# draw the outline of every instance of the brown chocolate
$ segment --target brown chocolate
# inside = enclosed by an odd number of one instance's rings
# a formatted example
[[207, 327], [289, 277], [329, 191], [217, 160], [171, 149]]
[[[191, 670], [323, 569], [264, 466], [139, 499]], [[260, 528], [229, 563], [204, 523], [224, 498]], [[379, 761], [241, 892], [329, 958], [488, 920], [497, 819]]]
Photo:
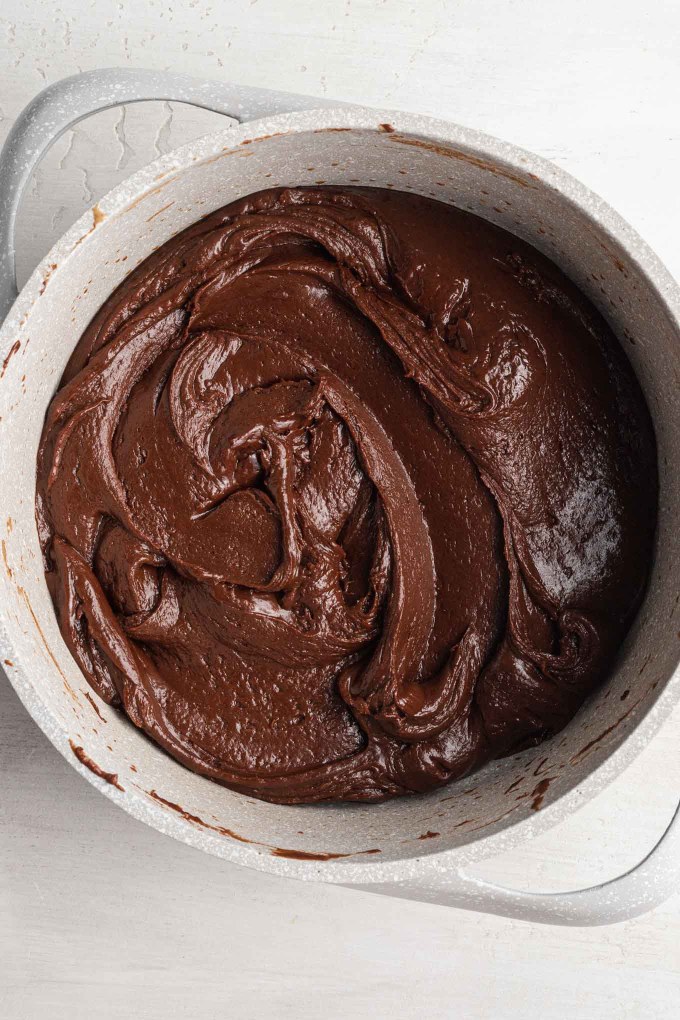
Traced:
[[84, 750], [82, 746], [76, 745], [73, 740], [69, 740], [69, 744], [73, 753], [78, 760], [94, 774], [108, 783], [114, 786], [122, 792], [125, 792], [118, 780], [118, 774], [109, 772], [104, 770], [98, 765], [92, 759]]
[[653, 429], [639, 386], [611, 330], [588, 301], [553, 264], [517, 238], [473, 216], [425, 198], [374, 189], [315, 188], [265, 191], [223, 208], [170, 241], [136, 270], [103, 306], [75, 348], [45, 423], [38, 462], [37, 517], [49, 586], [65, 639], [93, 689], [186, 766], [240, 791], [281, 803], [329, 800], [375, 800], [437, 788], [495, 757], [538, 742], [562, 728], [606, 676], [644, 592], [656, 521], [657, 481]]

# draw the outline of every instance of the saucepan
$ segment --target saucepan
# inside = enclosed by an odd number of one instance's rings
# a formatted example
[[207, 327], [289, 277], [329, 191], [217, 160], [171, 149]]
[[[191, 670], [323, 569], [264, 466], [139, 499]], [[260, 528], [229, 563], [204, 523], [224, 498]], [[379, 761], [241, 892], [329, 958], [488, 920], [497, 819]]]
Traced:
[[[490, 884], [465, 872], [471, 862], [508, 849], [561, 821], [618, 775], [668, 719], [680, 695], [680, 418], [680, 290], [653, 252], [612, 209], [561, 170], [536, 156], [472, 130], [427, 117], [326, 103], [315, 99], [150, 71], [109, 70], [86, 73], [52, 85], [33, 101], [15, 123], [0, 159], [0, 315], [7, 315], [0, 337], [0, 655], [10, 680], [30, 714], [64, 757], [107, 797], [157, 830], [234, 863], [284, 876], [552, 923], [601, 925], [641, 913], [677, 889], [680, 876], [680, 823], [677, 817], [643, 863], [602, 885], [565, 894], [526, 893]], [[648, 593], [611, 676], [565, 730], [541, 746], [493, 763], [474, 776], [431, 794], [374, 805], [275, 806], [232, 792], [184, 769], [93, 695], [61, 638], [43, 575], [34, 515], [35, 458], [45, 412], [73, 346], [94, 313], [130, 270], [167, 239], [214, 209], [265, 186], [322, 183], [387, 187], [410, 191], [467, 209], [521, 236], [557, 262], [607, 316], [638, 376], [653, 415], [658, 445], [661, 489], [658, 534]], [[237, 122], [165, 156], [132, 176], [85, 213], [44, 259], [18, 297], [14, 289], [14, 222], [21, 193], [42, 152], [66, 129], [96, 110], [152, 98], [190, 103], [227, 114]]]

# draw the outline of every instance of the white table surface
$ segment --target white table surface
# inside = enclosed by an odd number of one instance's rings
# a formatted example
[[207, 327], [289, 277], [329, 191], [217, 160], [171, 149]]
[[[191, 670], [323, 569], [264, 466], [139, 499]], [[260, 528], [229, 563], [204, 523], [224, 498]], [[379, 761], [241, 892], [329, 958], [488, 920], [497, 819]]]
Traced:
[[[602, 929], [550, 928], [330, 888], [302, 885], [234, 868], [162, 836], [130, 818], [88, 785], [56, 754], [0, 676], [0, 1018], [11, 1020], [279, 1017], [306, 1018], [362, 1017], [541, 1018], [545, 1020], [668, 1018], [680, 1015], [680, 895], [641, 919]], [[159, 67], [443, 116], [510, 139], [558, 162], [612, 202], [680, 276], [678, 179], [680, 174], [680, 3], [673, 0], [491, 0], [237, 0], [5, 0], [0, 7], [0, 139], [20, 110], [46, 83], [82, 69], [111, 65]], [[620, 780], [566, 822], [512, 854], [476, 866], [479, 873], [527, 888], [554, 890], [605, 879], [633, 864], [661, 833], [680, 790], [679, 719], [676, 714]], [[172, 104], [145, 104], [96, 116], [60, 140], [37, 173], [22, 211], [18, 245], [21, 281], [75, 217], [109, 188], [156, 155], [206, 131], [221, 118]]]

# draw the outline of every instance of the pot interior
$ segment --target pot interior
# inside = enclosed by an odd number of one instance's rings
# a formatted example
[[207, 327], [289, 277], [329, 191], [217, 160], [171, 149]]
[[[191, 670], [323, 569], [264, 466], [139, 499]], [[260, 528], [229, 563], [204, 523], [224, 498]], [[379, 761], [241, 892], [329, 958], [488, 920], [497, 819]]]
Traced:
[[[53, 250], [29, 283], [2, 332], [0, 471], [2, 493], [0, 594], [6, 633], [5, 668], [28, 708], [56, 745], [76, 763], [75, 752], [117, 780], [102, 787], [141, 817], [187, 838], [225, 856], [273, 855], [307, 859], [381, 851], [363, 861], [405, 857], [464, 846], [523, 820], [531, 819], [578, 784], [618, 748], [664, 692], [680, 655], [679, 565], [680, 467], [680, 347], [677, 323], [635, 259], [634, 241], [614, 240], [599, 223], [595, 199], [588, 213], [551, 186], [544, 167], [508, 154], [498, 142], [494, 157], [448, 125], [437, 140], [417, 133], [418, 120], [395, 114], [391, 124], [379, 124], [375, 114], [338, 113], [313, 114], [277, 119], [262, 128], [242, 128], [214, 135], [145, 169], [102, 201]], [[660, 514], [656, 560], [647, 598], [611, 678], [562, 733], [537, 748], [487, 766], [482, 772], [433, 794], [371, 806], [273, 806], [228, 791], [183, 769], [92, 693], [62, 641], [43, 576], [34, 518], [34, 463], [45, 411], [73, 346], [95, 311], [127, 273], [167, 238], [213, 210], [241, 196], [271, 186], [318, 183], [374, 185], [426, 195], [477, 213], [528, 240], [558, 263], [606, 315], [637, 372], [655, 421], [661, 478]]]

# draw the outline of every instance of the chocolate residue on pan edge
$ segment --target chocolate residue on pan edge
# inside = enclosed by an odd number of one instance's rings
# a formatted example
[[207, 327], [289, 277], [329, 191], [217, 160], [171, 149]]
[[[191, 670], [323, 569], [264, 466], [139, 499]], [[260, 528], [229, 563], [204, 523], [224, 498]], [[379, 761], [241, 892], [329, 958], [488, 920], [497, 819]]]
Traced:
[[382, 852], [377, 847], [351, 853], [335, 853], [311, 852], [274, 847], [268, 844], [244, 837], [225, 827], [207, 822], [199, 817], [188, 812], [179, 805], [159, 795], [156, 790], [146, 791], [150, 797], [173, 810], [188, 821], [232, 838], [240, 842], [254, 844], [268, 848], [273, 856], [284, 857], [297, 860], [310, 860], [323, 861], [361, 855], [372, 855]]
[[[207, 822], [201, 818], [188, 812], [179, 805], [163, 797], [154, 789], [147, 791], [148, 795], [158, 802], [168, 807], [180, 815], [186, 820], [244, 843], [257, 843], [257, 841], [251, 840], [236, 833], [231, 829]], [[265, 846], [267, 844], [257, 844]]]
[[322, 853], [308, 852], [274, 847], [270, 850], [272, 856], [301, 861], [326, 861], [348, 857], [353, 855], [344, 853]]
[[538, 811], [541, 807], [548, 789], [552, 780], [551, 778], [545, 778], [538, 783], [531, 795], [533, 799], [532, 802], [531, 807], [533, 811]]
[[10, 580], [13, 578], [13, 571], [9, 564], [8, 560], [6, 544], [4, 538], [0, 542], [0, 548], [2, 552], [2, 557], [7, 575]]
[[514, 790], [518, 786], [524, 781], [524, 777], [521, 776], [512, 782], [503, 793], [507, 794]]
[[188, 812], [178, 804], [167, 799], [158, 794], [155, 789], [151, 789], [148, 793], [150, 797], [158, 802], [163, 804], [182, 816], [186, 820], [197, 824], [207, 828], [215, 828], [199, 817]]
[[135, 270], [99, 311], [77, 345], [49, 409], [40, 446], [37, 482], [37, 520], [49, 588], [64, 638], [92, 687], [181, 763], [240, 792], [279, 803], [349, 800], [370, 802], [426, 792], [545, 739], [563, 728], [586, 698], [607, 677], [645, 589], [656, 516], [657, 484], [652, 423], [631, 368], [605, 320], [556, 266], [516, 237], [454, 207], [402, 192], [365, 188], [273, 188], [239, 200], [177, 235]]
[[126, 792], [118, 781], [118, 774], [105, 771], [91, 759], [80, 745], [76, 745], [72, 740], [69, 740], [70, 747], [78, 760], [94, 774], [116, 788], [122, 792]]
[[[91, 209], [93, 219], [90, 227], [75, 243], [74, 247], [78, 247], [87, 237], [91, 235], [96, 228], [106, 219], [107, 215], [99, 206], [97, 202]], [[132, 208], [140, 200], [136, 200], [129, 208]]]
[[58, 267], [58, 265], [53, 263], [49, 265], [48, 269], [44, 277], [39, 292], [41, 296], [44, 293], [47, 286], [51, 278], [51, 277]]
[[85, 691], [84, 695], [99, 718], [102, 722], [106, 723], [107, 721], [101, 712], [99, 708], [94, 699], [89, 692]]
[[640, 698], [615, 722], [609, 726], [596, 737], [591, 740], [570, 758], [570, 764], [577, 764], [618, 727], [635, 709], [643, 698]]
[[271, 852], [272, 856], [285, 858], [293, 860], [308, 861], [325, 861], [365, 855], [373, 855], [381, 853], [381, 850], [377, 848], [368, 849], [351, 853], [335, 853], [311, 852], [272, 847]]
[[[435, 152], [445, 157], [462, 161], [493, 174], [509, 180], [523, 188], [533, 188], [537, 186], [529, 182], [517, 172], [500, 165], [450, 147], [425, 140], [395, 133], [390, 135], [390, 140], [402, 144]], [[532, 180], [539, 181], [535, 174], [526, 173]]]
[[[17, 585], [17, 592], [24, 602], [32, 619], [43, 646], [54, 666], [61, 676], [64, 688], [76, 705], [80, 706], [79, 700], [60, 665], [49, 644], [42, 629], [26, 591], [21, 585]], [[4, 541], [3, 544], [2, 542], [4, 552]]]
[[250, 839], [222, 825], [213, 825], [197, 815], [192, 815], [178, 804], [169, 801], [157, 794], [155, 789], [146, 790], [149, 796], [189, 821], [224, 835], [228, 835], [233, 839], [238, 839], [240, 843], [250, 843], [260, 847], [265, 847], [270, 851], [273, 857], [285, 857], [298, 861], [332, 861], [342, 857], [360, 857], [365, 854], [378, 854], [381, 852], [376, 848], [369, 850], [360, 850], [353, 854], [326, 854], [300, 850], [284, 850], [279, 847], [272, 847], [268, 844], [260, 842], [256, 839]]
[[16, 340], [3, 361], [0, 370], [0, 379], [2, 379], [6, 371], [12, 357], [17, 353], [21, 346], [21, 340]]

